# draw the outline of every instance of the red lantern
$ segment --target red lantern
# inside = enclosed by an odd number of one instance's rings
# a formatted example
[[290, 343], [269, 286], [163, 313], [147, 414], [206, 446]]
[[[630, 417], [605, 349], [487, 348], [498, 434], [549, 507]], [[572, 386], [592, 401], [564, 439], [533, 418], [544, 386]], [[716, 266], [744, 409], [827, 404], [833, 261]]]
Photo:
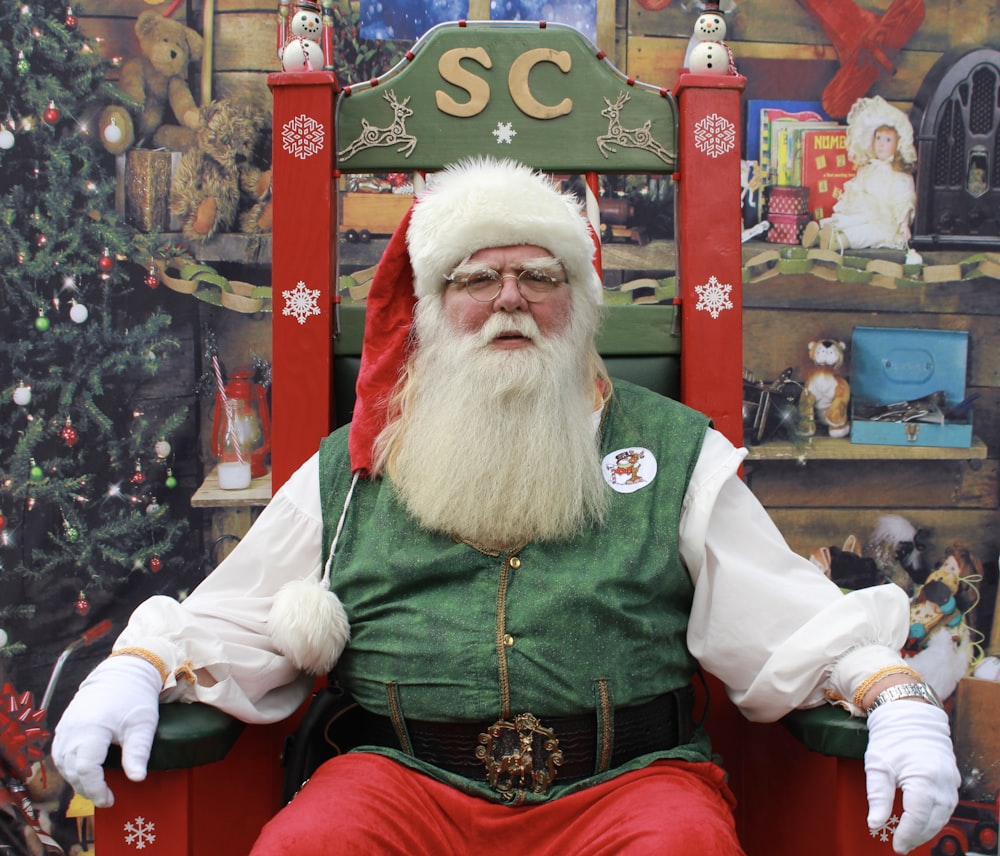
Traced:
[[265, 386], [252, 382], [252, 374], [249, 369], [240, 369], [233, 372], [224, 386], [225, 402], [222, 393], [217, 391], [212, 433], [214, 454], [219, 459], [228, 434], [237, 440], [243, 453], [249, 455], [252, 479], [267, 475], [266, 461], [270, 451], [271, 431]]

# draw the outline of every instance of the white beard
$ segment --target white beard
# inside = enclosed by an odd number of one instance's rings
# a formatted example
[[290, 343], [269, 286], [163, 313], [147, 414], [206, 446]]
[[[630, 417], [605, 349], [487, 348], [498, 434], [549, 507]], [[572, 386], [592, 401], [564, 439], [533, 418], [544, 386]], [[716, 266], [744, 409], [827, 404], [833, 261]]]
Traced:
[[[598, 434], [594, 426], [596, 366], [586, 358], [596, 319], [575, 307], [568, 328], [558, 336], [543, 339], [533, 319], [524, 313], [496, 313], [478, 333], [457, 333], [443, 316], [438, 295], [420, 300], [414, 323], [418, 344], [409, 367], [400, 417], [380, 437], [390, 477], [407, 508], [425, 528], [455, 535], [482, 547], [514, 547], [533, 540], [566, 540], [587, 525], [603, 522], [607, 489], [600, 471]], [[514, 329], [533, 340], [534, 346], [508, 351], [491, 350], [489, 343], [498, 332]]]

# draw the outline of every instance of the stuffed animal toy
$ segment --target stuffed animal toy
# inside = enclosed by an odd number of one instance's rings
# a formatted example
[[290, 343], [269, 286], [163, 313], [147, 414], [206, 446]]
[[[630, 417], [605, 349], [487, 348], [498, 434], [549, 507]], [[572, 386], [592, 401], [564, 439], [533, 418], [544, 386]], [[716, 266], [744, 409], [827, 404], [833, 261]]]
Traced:
[[197, 132], [196, 145], [182, 154], [172, 180], [170, 198], [170, 213], [180, 218], [183, 235], [194, 242], [205, 242], [218, 233], [232, 230], [238, 223], [242, 205], [249, 203], [259, 207], [254, 215], [255, 231], [266, 231], [261, 224], [265, 222], [269, 228], [270, 172], [253, 165], [252, 156], [258, 140], [266, 124], [265, 111], [256, 109], [251, 102], [238, 99], [219, 99], [201, 108], [201, 126]]
[[956, 689], [959, 681], [970, 671], [975, 655], [973, 631], [968, 622], [968, 615], [978, 602], [978, 592], [974, 584], [982, 579], [982, 564], [964, 545], [956, 542], [946, 550], [946, 559], [931, 573], [911, 601], [910, 612], [910, 631], [903, 653], [909, 657], [909, 662], [936, 691], [942, 699], [948, 698]]
[[810, 561], [843, 590], [856, 590], [886, 584], [888, 581], [873, 558], [863, 556], [859, 540], [853, 535], [849, 535], [845, 541], [843, 547], [832, 546], [819, 548], [811, 554]]
[[[127, 60], [122, 67], [118, 86], [136, 115], [134, 121], [131, 110], [121, 104], [110, 105], [103, 110], [98, 120], [102, 145], [112, 154], [121, 154], [137, 143], [183, 152], [194, 144], [199, 121], [198, 107], [188, 84], [188, 64], [203, 57], [203, 39], [196, 31], [177, 21], [163, 17], [155, 11], [144, 11], [138, 17], [134, 28], [140, 45], [141, 55]], [[165, 122], [168, 106], [177, 124]]]
[[846, 348], [845, 342], [830, 339], [812, 340], [808, 346], [808, 354], [812, 365], [806, 374], [799, 406], [800, 425], [798, 433], [802, 436], [811, 436], [816, 432], [816, 422], [827, 426], [830, 437], [843, 438], [849, 434], [848, 405], [850, 398], [849, 382], [840, 374]]

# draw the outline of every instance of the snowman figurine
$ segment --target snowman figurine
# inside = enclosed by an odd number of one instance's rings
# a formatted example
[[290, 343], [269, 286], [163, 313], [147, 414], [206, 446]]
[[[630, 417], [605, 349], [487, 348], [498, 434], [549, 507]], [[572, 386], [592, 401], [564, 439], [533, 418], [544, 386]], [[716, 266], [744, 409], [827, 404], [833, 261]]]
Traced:
[[324, 69], [325, 60], [319, 39], [322, 31], [322, 17], [319, 5], [311, 0], [301, 0], [297, 4], [295, 13], [290, 22], [291, 37], [278, 52], [283, 70], [287, 72], [304, 71], [320, 71]]
[[727, 28], [724, 17], [716, 4], [709, 4], [697, 20], [685, 54], [684, 67], [695, 74], [736, 74], [732, 52], [724, 40], [727, 34]]

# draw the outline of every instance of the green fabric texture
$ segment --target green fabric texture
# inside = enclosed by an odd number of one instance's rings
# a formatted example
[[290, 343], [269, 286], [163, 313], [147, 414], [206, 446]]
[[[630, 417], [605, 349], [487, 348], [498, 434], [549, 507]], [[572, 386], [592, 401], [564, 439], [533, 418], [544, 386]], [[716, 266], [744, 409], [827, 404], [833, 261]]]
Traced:
[[[597, 711], [599, 681], [608, 687], [612, 706], [632, 706], [689, 684], [697, 667], [684, 642], [694, 586], [677, 553], [680, 507], [709, 422], [703, 415], [632, 384], [617, 380], [602, 423], [601, 454], [640, 447], [657, 462], [657, 476], [632, 493], [612, 492], [605, 526], [563, 543], [530, 543], [516, 553], [521, 566], [512, 568], [509, 554], [488, 555], [447, 536], [421, 530], [404, 509], [388, 480], [359, 480], [350, 502], [332, 566], [331, 586], [343, 602], [351, 623], [352, 638], [337, 667], [339, 680], [364, 708], [389, 716], [391, 696], [404, 717], [419, 720], [471, 720], [489, 724], [502, 714], [505, 687], [509, 687], [510, 713], [531, 712], [542, 719]], [[324, 556], [328, 551], [351, 481], [346, 429], [339, 429], [320, 445], [320, 472], [324, 522]], [[691, 744], [640, 758], [626, 766], [571, 785], [554, 785], [545, 795], [519, 794], [526, 801], [549, 799], [660, 757], [711, 760], [708, 740], [700, 729]], [[500, 799], [487, 785], [444, 772], [394, 750], [377, 750], [468, 791]], [[510, 633], [513, 645], [502, 642]]]

